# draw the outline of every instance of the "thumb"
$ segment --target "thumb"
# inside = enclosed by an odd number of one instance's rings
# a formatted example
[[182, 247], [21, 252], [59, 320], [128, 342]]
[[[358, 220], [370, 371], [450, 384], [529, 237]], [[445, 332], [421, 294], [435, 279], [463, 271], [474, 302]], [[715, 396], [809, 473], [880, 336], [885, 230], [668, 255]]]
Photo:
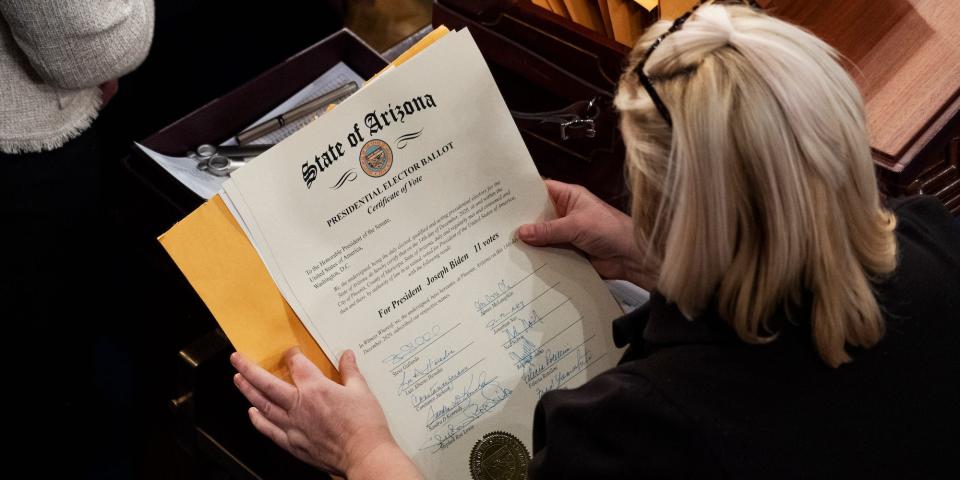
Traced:
[[295, 346], [289, 349], [285, 354], [285, 362], [295, 385], [299, 385], [313, 378], [317, 375], [324, 376], [315, 365], [305, 356], [299, 348]]
[[347, 386], [356, 383], [366, 384], [365, 380], [358, 367], [355, 355], [352, 350], [346, 350], [341, 356], [339, 364], [339, 371], [344, 385]]
[[518, 237], [526, 243], [535, 246], [543, 246], [568, 243], [572, 243], [577, 236], [576, 227], [569, 217], [562, 217], [556, 219], [538, 223], [521, 225], [517, 232]]

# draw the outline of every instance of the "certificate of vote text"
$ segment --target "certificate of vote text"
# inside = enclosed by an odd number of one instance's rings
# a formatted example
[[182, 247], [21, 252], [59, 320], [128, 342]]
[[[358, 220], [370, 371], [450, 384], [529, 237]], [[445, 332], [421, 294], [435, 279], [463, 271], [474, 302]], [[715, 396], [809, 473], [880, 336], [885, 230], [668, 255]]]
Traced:
[[344, 350], [352, 348], [367, 382], [382, 405], [395, 438], [428, 478], [470, 478], [471, 472], [527, 468], [516, 460], [530, 455], [534, 405], [546, 391], [575, 387], [614, 365], [621, 355], [612, 344], [610, 321], [622, 312], [587, 260], [569, 249], [528, 247], [514, 237], [517, 226], [555, 217], [553, 206], [487, 66], [468, 31], [449, 34], [401, 66], [390, 71], [329, 112], [239, 170], [225, 186], [225, 195], [284, 295], [314, 338], [335, 364]]

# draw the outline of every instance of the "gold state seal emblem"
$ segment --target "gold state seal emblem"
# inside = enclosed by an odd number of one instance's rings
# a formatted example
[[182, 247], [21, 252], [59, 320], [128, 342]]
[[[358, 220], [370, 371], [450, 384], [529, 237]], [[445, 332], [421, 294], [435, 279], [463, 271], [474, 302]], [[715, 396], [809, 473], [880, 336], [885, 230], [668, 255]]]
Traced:
[[498, 431], [494, 431], [483, 436], [472, 448], [469, 461], [471, 477], [475, 480], [524, 480], [528, 478], [527, 472], [530, 459], [528, 451], [518, 438], [509, 433]]
[[390, 170], [393, 160], [393, 154], [388, 144], [382, 140], [376, 139], [372, 139], [362, 146], [360, 153], [360, 165], [363, 171], [370, 177], [380, 177], [386, 174]]

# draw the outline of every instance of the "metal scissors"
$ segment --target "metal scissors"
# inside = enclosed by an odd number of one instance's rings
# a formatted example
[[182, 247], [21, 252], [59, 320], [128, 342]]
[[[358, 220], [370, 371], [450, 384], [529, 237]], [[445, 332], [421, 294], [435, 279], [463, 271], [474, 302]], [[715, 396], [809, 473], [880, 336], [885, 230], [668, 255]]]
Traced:
[[274, 145], [216, 146], [208, 144], [198, 146], [195, 152], [189, 152], [188, 156], [197, 160], [197, 168], [216, 176], [227, 177], [234, 171], [244, 165], [252, 158], [264, 152]]

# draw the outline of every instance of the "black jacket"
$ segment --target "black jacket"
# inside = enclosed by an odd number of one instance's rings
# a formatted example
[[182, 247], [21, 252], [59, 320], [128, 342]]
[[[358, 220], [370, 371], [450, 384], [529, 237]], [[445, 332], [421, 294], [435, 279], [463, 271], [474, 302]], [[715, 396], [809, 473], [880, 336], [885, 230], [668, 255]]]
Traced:
[[578, 389], [548, 392], [541, 398], [534, 419], [534, 457], [529, 470], [533, 478], [929, 478], [955, 475], [960, 457], [960, 229], [938, 201], [920, 196], [894, 205], [897, 217], [898, 267], [876, 290], [888, 324], [884, 338], [871, 349], [849, 349], [854, 362], [833, 370], [816, 355], [806, 317], [795, 323], [781, 320], [779, 338], [767, 345], [749, 345], [739, 340], [730, 327], [711, 312], [691, 323], [657, 293], [647, 306], [614, 322], [614, 337], [620, 346], [630, 345], [619, 366], [600, 375]]

